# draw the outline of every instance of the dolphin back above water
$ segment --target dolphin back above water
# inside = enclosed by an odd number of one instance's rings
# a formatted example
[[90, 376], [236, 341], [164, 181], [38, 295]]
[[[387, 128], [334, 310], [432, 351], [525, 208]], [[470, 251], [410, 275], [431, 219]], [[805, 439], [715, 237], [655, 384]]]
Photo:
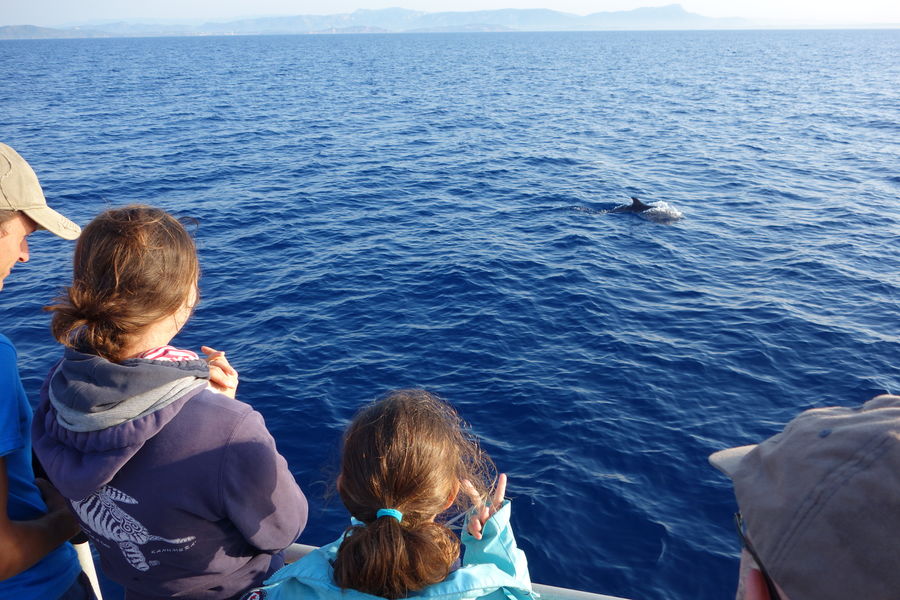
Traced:
[[684, 218], [684, 215], [675, 207], [664, 201], [656, 202], [652, 204], [646, 204], [637, 198], [632, 196], [630, 205], [622, 205], [606, 211], [610, 213], [632, 213], [640, 215], [644, 219], [658, 223], [665, 224], [671, 224]]
[[583, 212], [594, 214], [631, 213], [638, 215], [643, 219], [657, 223], [664, 224], [672, 224], [683, 219], [684, 215], [678, 208], [664, 201], [659, 201], [652, 204], [646, 204], [636, 197], [631, 197], [632, 203], [627, 205], [621, 205], [611, 209], [597, 209], [581, 206], [573, 206], [568, 208]]
[[629, 205], [625, 205], [619, 206], [609, 211], [611, 213], [641, 213], [654, 207], [645, 204], [636, 197], [631, 197], [632, 203]]

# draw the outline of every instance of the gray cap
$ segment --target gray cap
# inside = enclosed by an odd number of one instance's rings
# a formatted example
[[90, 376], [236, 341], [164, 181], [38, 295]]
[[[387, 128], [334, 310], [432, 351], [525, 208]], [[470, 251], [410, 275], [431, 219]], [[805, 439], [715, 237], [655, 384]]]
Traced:
[[790, 598], [893, 600], [900, 594], [900, 570], [896, 556], [900, 534], [900, 396], [880, 395], [858, 408], [824, 408], [805, 411], [788, 424], [784, 431], [759, 444], [723, 450], [710, 455], [710, 462], [731, 478], [751, 541], [772, 578]]
[[48, 206], [36, 174], [28, 164], [16, 151], [6, 144], [0, 143], [0, 210], [21, 211], [43, 228], [63, 238], [71, 240], [78, 237], [81, 230], [79, 226]]

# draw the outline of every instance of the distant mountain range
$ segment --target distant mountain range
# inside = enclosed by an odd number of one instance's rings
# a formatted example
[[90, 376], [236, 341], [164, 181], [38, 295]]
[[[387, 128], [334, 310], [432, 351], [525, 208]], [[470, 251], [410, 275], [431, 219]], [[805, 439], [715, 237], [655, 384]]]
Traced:
[[584, 16], [544, 9], [508, 9], [479, 11], [429, 13], [398, 8], [375, 10], [359, 10], [346, 14], [259, 18], [220, 22], [211, 22], [195, 25], [136, 22], [110, 22], [83, 27], [49, 28], [26, 25], [0, 27], [0, 39], [170, 36], [368, 33], [468, 32], [473, 31], [556, 31], [730, 29], [769, 27], [780, 25], [738, 18], [711, 18], [685, 11], [679, 4], [660, 7], [650, 7], [618, 12], [599, 12]]
[[0, 27], [0, 38], [47, 38], [218, 35], [294, 34], [420, 32], [600, 30], [613, 29], [682, 29], [737, 28], [750, 26], [750, 22], [740, 19], [715, 19], [687, 12], [678, 4], [668, 6], [617, 12], [601, 12], [583, 16], [544, 9], [512, 9], [477, 11], [428, 13], [398, 8], [375, 10], [360, 10], [347, 14], [323, 15], [301, 15], [290, 17], [275, 17], [186, 25], [122, 22], [103, 23], [86, 27], [46, 28], [27, 25]]

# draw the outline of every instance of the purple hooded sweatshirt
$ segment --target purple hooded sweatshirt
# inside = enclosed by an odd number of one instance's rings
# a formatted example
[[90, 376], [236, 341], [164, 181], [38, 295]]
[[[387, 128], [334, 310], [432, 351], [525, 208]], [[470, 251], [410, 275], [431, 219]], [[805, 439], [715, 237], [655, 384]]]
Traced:
[[171, 362], [131, 358], [116, 364], [94, 355], [68, 349], [45, 382], [33, 423], [33, 447], [54, 485], [66, 497], [100, 555], [103, 573], [126, 588], [128, 600], [158, 600], [164, 598], [219, 600], [233, 598], [261, 582], [284, 563], [280, 551], [296, 540], [306, 523], [307, 502], [265, 426], [262, 416], [248, 405], [207, 389], [209, 371], [204, 360]]

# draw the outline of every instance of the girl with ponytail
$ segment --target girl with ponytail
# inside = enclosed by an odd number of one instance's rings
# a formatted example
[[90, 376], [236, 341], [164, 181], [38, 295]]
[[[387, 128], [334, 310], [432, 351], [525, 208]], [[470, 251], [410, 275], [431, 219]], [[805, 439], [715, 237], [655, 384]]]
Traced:
[[258, 412], [236, 398], [237, 374], [220, 352], [204, 346], [205, 357], [168, 345], [189, 319], [198, 298], [199, 266], [194, 242], [181, 222], [159, 208], [139, 205], [104, 211], [84, 229], [75, 249], [72, 283], [48, 310], [53, 311], [52, 332], [66, 349], [45, 382], [33, 423], [33, 447], [54, 485], [65, 497], [99, 553], [105, 575], [125, 587], [127, 600], [158, 600], [175, 597], [187, 600], [228, 600], [239, 597], [283, 565], [281, 551], [296, 539], [306, 522], [307, 503]]
[[[340, 539], [311, 553], [275, 574], [264, 588], [251, 591], [243, 600], [366, 600], [374, 596], [391, 600], [410, 597], [448, 600], [482, 598], [494, 600], [525, 599], [532, 595], [525, 554], [518, 550], [509, 524], [510, 502], [504, 499], [506, 477], [501, 473], [491, 493], [487, 481], [493, 465], [451, 407], [425, 390], [399, 390], [359, 411], [344, 434], [341, 468], [337, 483], [338, 492], [351, 517], [351, 525]], [[460, 540], [443, 518], [454, 507], [462, 510], [466, 520]]]

